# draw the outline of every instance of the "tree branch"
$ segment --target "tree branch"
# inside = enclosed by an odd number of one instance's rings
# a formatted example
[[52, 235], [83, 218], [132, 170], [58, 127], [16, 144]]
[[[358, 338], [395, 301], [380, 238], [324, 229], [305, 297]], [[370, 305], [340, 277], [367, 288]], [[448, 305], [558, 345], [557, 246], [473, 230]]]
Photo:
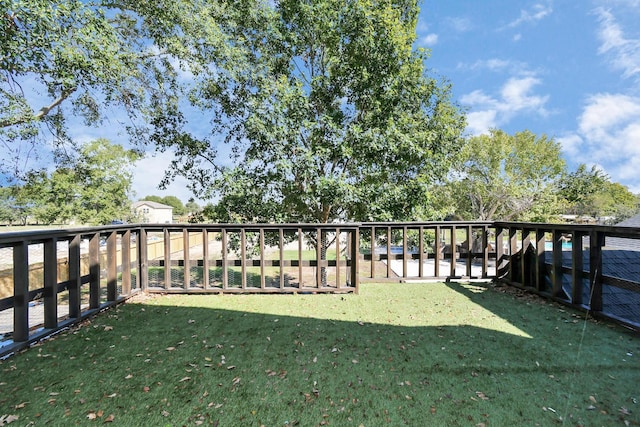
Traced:
[[26, 123], [27, 122], [32, 120], [37, 121], [48, 115], [51, 110], [58, 106], [70, 96], [76, 89], [75, 86], [74, 88], [63, 90], [59, 97], [53, 101], [50, 105], [42, 107], [36, 114], [31, 117], [27, 117], [23, 116], [0, 120], [0, 128], [8, 127]]

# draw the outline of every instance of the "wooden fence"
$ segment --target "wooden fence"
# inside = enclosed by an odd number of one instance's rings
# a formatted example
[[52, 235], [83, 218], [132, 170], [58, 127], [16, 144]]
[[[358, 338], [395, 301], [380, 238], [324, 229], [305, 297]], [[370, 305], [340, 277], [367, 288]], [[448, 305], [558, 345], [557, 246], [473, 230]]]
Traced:
[[321, 224], [278, 224], [120, 225], [91, 228], [37, 231], [0, 234], [0, 277], [5, 276], [0, 295], [0, 356], [11, 353], [139, 292], [157, 293], [284, 293], [358, 292], [361, 282], [452, 280], [499, 280], [585, 310], [611, 318], [637, 328], [640, 324], [640, 229], [583, 225], [533, 224], [498, 222], [412, 222], [404, 223]]

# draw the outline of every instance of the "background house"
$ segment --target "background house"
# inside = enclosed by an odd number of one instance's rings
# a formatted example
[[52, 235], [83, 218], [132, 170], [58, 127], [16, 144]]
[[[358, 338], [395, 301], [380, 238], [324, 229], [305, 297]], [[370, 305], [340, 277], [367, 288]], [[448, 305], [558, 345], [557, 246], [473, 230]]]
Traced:
[[173, 207], [156, 202], [150, 201], [139, 201], [132, 204], [132, 207], [137, 217], [140, 218], [140, 222], [145, 223], [152, 223], [156, 224], [161, 223], [173, 223]]

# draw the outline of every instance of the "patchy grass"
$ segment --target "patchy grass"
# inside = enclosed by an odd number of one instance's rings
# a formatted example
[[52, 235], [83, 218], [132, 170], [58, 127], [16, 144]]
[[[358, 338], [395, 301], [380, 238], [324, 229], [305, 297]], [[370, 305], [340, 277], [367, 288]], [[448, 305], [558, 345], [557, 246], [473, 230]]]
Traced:
[[39, 424], [63, 425], [113, 422], [123, 425], [263, 425], [267, 426], [362, 425], [638, 425], [640, 418], [640, 338], [619, 326], [589, 320], [562, 307], [490, 284], [363, 284], [360, 295], [177, 295], [149, 298], [141, 297], [102, 314], [82, 326], [0, 362], [0, 416], [18, 417], [18, 425]]

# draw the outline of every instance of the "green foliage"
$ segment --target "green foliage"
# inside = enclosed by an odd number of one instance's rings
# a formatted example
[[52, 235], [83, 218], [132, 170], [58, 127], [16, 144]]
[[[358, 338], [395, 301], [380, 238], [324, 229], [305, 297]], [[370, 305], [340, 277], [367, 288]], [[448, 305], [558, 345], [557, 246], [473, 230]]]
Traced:
[[607, 175], [595, 166], [592, 166], [591, 170], [587, 171], [585, 164], [580, 164], [575, 172], [565, 174], [558, 185], [559, 189], [559, 193], [569, 204], [571, 208], [576, 211], [570, 213], [576, 213], [589, 203], [588, 201], [594, 194], [602, 191], [609, 180]]
[[17, 193], [25, 200], [31, 217], [40, 223], [47, 224], [74, 220], [82, 224], [96, 225], [109, 223], [115, 219], [127, 219], [130, 214], [131, 167], [138, 158], [136, 153], [101, 138], [81, 147], [77, 158], [70, 166], [57, 169], [50, 174], [45, 171], [30, 172], [24, 185], [16, 188]]
[[466, 219], [481, 220], [537, 220], [546, 221], [557, 212], [555, 198], [552, 194], [555, 190], [554, 184], [564, 170], [565, 164], [561, 156], [560, 144], [544, 135], [537, 136], [527, 130], [510, 136], [501, 130], [493, 130], [487, 135], [482, 135], [469, 138], [462, 151], [455, 170], [444, 190], [448, 195], [453, 213], [460, 215]]
[[613, 183], [607, 175], [594, 165], [588, 172], [585, 164], [580, 164], [576, 171], [565, 175], [559, 185], [559, 195], [564, 198], [564, 212], [572, 214], [590, 216], [595, 218], [600, 217], [612, 217], [614, 222], [620, 222], [634, 215], [640, 211], [640, 205], [637, 196], [633, 194], [624, 186], [618, 183]]
[[9, 153], [0, 163], [5, 172], [17, 178], [25, 171], [20, 169], [33, 149], [49, 149], [43, 142], [53, 139], [55, 154], [63, 154], [72, 142], [68, 132], [70, 117], [81, 117], [88, 126], [98, 125], [107, 117], [118, 115], [118, 120], [127, 119], [129, 134], [134, 142], [144, 144], [148, 142], [156, 126], [164, 116], [179, 113], [178, 101], [183, 90], [179, 81], [180, 63], [172, 60], [174, 55], [189, 52], [189, 46], [177, 44], [177, 36], [183, 32], [176, 25], [191, 19], [192, 2], [178, 0], [160, 5], [155, 2], [111, 1], [86, 2], [77, 0], [9, 0], [0, 2], [0, 139]]
[[617, 223], [633, 216], [640, 212], [640, 200], [638, 196], [630, 192], [628, 188], [619, 183], [606, 182], [602, 191], [594, 194], [593, 201], [592, 216], [597, 217], [608, 217], [612, 218], [612, 222]]
[[193, 215], [198, 213], [201, 211], [201, 207], [196, 203], [194, 198], [190, 198], [186, 204], [185, 205], [185, 212], [190, 214]]
[[197, 94], [203, 104], [216, 106], [214, 122], [231, 146], [233, 164], [226, 158], [211, 166], [211, 150], [190, 138], [184, 138], [178, 146], [179, 159], [173, 172], [185, 174], [203, 194], [220, 198], [216, 216], [219, 220], [258, 222], [270, 221], [315, 222], [348, 220], [418, 219], [428, 212], [429, 188], [433, 181], [448, 171], [451, 154], [455, 152], [465, 119], [451, 102], [448, 84], [425, 75], [426, 52], [413, 49], [418, 8], [415, 1], [347, 2], [326, 0], [314, 2], [284, 1], [252, 12], [247, 19], [254, 30], [243, 34], [238, 44], [244, 54], [233, 68], [216, 68], [217, 75], [209, 76]]

